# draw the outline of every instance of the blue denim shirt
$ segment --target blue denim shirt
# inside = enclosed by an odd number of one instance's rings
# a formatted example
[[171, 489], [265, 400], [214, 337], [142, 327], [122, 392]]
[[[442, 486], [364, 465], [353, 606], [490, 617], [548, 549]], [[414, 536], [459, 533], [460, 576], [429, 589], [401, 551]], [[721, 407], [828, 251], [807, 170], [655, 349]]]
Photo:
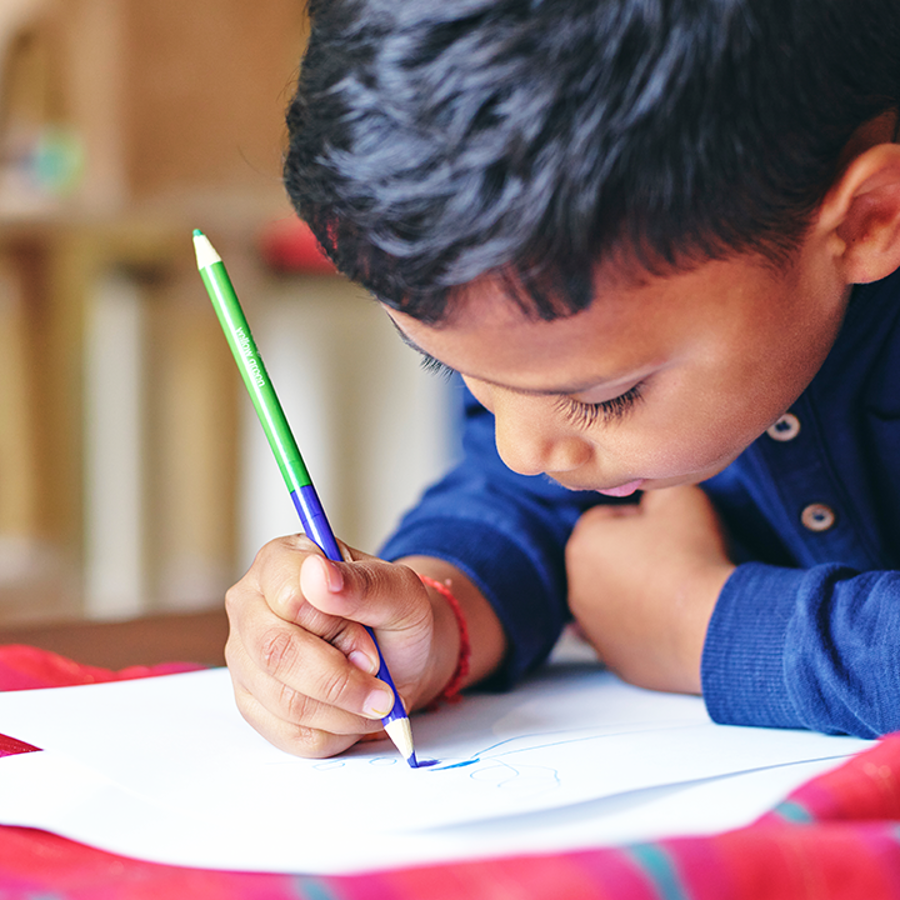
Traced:
[[[721, 593], [708, 630], [702, 664], [703, 693], [711, 717], [723, 723], [806, 728], [872, 737], [900, 727], [900, 490], [900, 271], [880, 282], [855, 288], [837, 341], [819, 372], [781, 425], [760, 437], [726, 470], [703, 484], [727, 525], [738, 567]], [[607, 499], [592, 492], [568, 492], [545, 478], [516, 475], [504, 466], [495, 449], [493, 416], [466, 393], [462, 461], [410, 511], [381, 553], [388, 560], [419, 553], [447, 559], [474, 580], [496, 611], [508, 635], [509, 653], [491, 686], [506, 686], [539, 664], [550, 651], [568, 617], [563, 547], [581, 511]]]

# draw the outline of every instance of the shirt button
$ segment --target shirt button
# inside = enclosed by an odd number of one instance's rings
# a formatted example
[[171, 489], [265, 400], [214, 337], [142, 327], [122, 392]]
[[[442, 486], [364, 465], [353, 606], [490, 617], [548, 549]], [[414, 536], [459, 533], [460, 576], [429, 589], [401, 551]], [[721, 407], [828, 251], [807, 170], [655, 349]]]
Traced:
[[771, 439], [781, 442], [793, 440], [800, 433], [800, 421], [793, 413], [786, 413], [777, 420], [766, 432]]
[[813, 503], [806, 506], [801, 513], [801, 521], [805, 528], [813, 532], [821, 532], [826, 531], [833, 527], [836, 521], [836, 514], [829, 506], [819, 503]]

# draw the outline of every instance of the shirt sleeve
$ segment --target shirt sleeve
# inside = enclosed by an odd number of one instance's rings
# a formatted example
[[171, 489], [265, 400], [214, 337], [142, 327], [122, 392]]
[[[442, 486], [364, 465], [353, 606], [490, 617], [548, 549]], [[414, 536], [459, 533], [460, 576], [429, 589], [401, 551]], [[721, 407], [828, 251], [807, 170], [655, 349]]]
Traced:
[[580, 514], [600, 499], [593, 492], [571, 492], [542, 476], [530, 477], [518, 475], [505, 466], [495, 449], [493, 416], [466, 391], [464, 403], [463, 458], [459, 465], [424, 494], [418, 505], [407, 514], [379, 554], [390, 561], [409, 555], [427, 555], [448, 561], [472, 579], [494, 609], [506, 633], [509, 648], [503, 664], [487, 685], [493, 688], [508, 687], [547, 657], [569, 617], [564, 560], [564, 546]]
[[900, 728], [900, 641], [886, 636], [900, 635], [900, 571], [860, 572], [838, 564], [824, 564], [805, 569], [790, 569], [758, 563], [739, 565], [724, 587], [710, 622], [702, 662], [703, 693], [709, 713], [715, 721], [726, 724], [801, 728], [873, 738]]

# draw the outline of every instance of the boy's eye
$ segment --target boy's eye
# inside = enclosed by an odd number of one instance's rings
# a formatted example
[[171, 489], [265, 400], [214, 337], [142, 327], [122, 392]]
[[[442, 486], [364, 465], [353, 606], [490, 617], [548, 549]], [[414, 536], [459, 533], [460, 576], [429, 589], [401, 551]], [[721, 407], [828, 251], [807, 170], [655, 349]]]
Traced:
[[622, 418], [629, 413], [642, 398], [642, 390], [645, 382], [640, 382], [622, 394], [609, 400], [597, 403], [586, 403], [569, 398], [560, 398], [560, 408], [570, 422], [577, 427], [588, 428], [599, 420], [608, 423]]

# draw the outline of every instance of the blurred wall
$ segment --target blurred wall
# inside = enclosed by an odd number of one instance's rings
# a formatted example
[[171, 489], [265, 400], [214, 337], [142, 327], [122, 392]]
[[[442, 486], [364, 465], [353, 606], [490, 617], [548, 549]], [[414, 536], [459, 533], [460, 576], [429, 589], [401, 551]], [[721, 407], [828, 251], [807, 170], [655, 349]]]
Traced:
[[264, 539], [297, 527], [195, 269], [189, 232], [201, 226], [226, 260], [336, 528], [351, 543], [372, 551], [400, 511], [447, 462], [446, 391], [423, 376], [369, 301], [335, 275], [270, 272], [257, 250], [265, 226], [292, 216], [280, 183], [283, 119], [305, 40], [304, 4], [291, 0], [193, 0], [4, 0], [0, 7], [0, 325], [7, 337], [8, 365], [0, 384], [0, 622], [81, 616], [101, 618], [215, 605]]

